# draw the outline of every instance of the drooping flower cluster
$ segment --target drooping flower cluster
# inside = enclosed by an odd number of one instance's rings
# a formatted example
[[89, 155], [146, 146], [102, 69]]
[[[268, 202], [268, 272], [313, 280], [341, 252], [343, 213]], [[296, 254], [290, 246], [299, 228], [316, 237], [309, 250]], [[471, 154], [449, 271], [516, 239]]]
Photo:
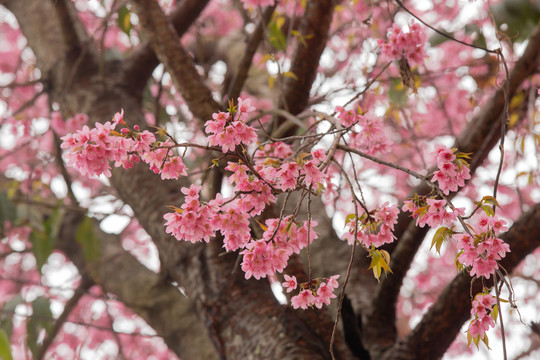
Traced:
[[486, 293], [480, 293], [475, 296], [475, 300], [472, 303], [471, 315], [474, 317], [469, 324], [468, 332], [469, 342], [474, 339], [474, 340], [477, 345], [479, 340], [484, 340], [485, 332], [489, 330], [490, 327], [495, 327], [495, 321], [498, 312], [493, 310], [496, 305], [496, 300], [494, 296]]
[[312, 229], [318, 224], [313, 219], [310, 223], [309, 235], [308, 232], [308, 221], [305, 221], [302, 226], [298, 226], [290, 216], [283, 219], [268, 219], [265, 223], [265, 230], [261, 240], [252, 240], [241, 253], [244, 257], [241, 265], [242, 269], [246, 274], [245, 276], [247, 280], [252, 276], [257, 279], [263, 278], [276, 272], [282, 272], [286, 265], [290, 257], [294, 253], [300, 253], [300, 250], [306, 247], [308, 243], [308, 237], [310, 243], [317, 238], [317, 233]]
[[[250, 208], [246, 204], [245, 197], [226, 202], [220, 194], [214, 199], [205, 204], [199, 201], [200, 186], [192, 184], [190, 188], [182, 188], [182, 192], [186, 195], [184, 204], [179, 208], [173, 208], [174, 212], [164, 214], [166, 231], [177, 239], [192, 242], [208, 241], [219, 231], [223, 236], [223, 245], [228, 252], [242, 249], [243, 261], [241, 266], [247, 280], [252, 276], [258, 279], [283, 271], [292, 253], [298, 253], [309, 243], [318, 237], [313, 228], [318, 224], [314, 221], [305, 221], [300, 227], [290, 216], [283, 219], [270, 219], [266, 220], [265, 230], [261, 240], [253, 240], [249, 224]], [[308, 234], [308, 223], [310, 223], [310, 228]]]
[[507, 229], [505, 221], [495, 216], [488, 216], [483, 213], [472, 227], [473, 237], [466, 233], [460, 234], [455, 234], [454, 237], [458, 242], [461, 249], [457, 257], [457, 261], [465, 266], [471, 266], [470, 275], [479, 277], [482, 276], [489, 279], [491, 275], [499, 268], [497, 262], [505, 257], [506, 253], [510, 251], [509, 245], [501, 239], [496, 237], [496, 234]]
[[109, 122], [102, 124], [97, 122], [92, 130], [86, 125], [80, 130], [75, 133], [67, 135], [61, 138], [63, 141], [61, 148], [66, 149], [65, 157], [67, 161], [68, 165], [75, 167], [81, 174], [90, 176], [103, 174], [111, 177], [109, 161], [115, 161], [117, 166], [123, 165], [129, 167], [128, 153], [137, 148], [140, 142], [149, 147], [151, 143], [155, 142], [155, 136], [147, 131], [143, 132], [141, 137], [137, 139], [124, 137], [120, 133], [113, 131], [122, 118], [123, 112], [115, 116], [113, 123]]
[[471, 178], [468, 164], [465, 159], [468, 158], [468, 154], [459, 153], [455, 154], [455, 149], [450, 149], [441, 145], [436, 145], [436, 155], [437, 165], [439, 170], [435, 171], [433, 175], [432, 182], [437, 182], [441, 191], [446, 195], [448, 195], [450, 191], [456, 192], [459, 187], [463, 187], [465, 185], [465, 181]]
[[[337, 281], [340, 275], [334, 275], [329, 278], [323, 279], [317, 279], [308, 284], [301, 284], [299, 294], [292, 297], [291, 302], [293, 308], [297, 309], [299, 308], [306, 309], [314, 306], [320, 309], [324, 304], [329, 305], [332, 298], [336, 298], [336, 296], [333, 292], [339, 285]], [[285, 281], [281, 284], [289, 292], [297, 288], [298, 286], [295, 275], [291, 277], [285, 274]]]
[[[363, 212], [358, 218], [353, 214], [349, 215], [346, 220], [346, 231], [343, 236], [351, 246], [355, 240], [363, 244], [366, 248], [370, 248], [371, 246], [378, 247], [384, 244], [393, 242], [396, 238], [393, 234], [394, 226], [397, 222], [397, 218], [399, 211], [397, 205], [390, 205], [387, 201], [378, 208], [368, 213]], [[355, 227], [357, 233], [355, 238]]]
[[223, 112], [215, 113], [212, 116], [214, 120], [210, 120], [205, 123], [205, 133], [210, 134], [207, 138], [208, 143], [212, 146], [221, 146], [223, 153], [233, 151], [238, 145], [242, 144], [249, 145], [257, 141], [257, 136], [254, 128], [245, 124], [249, 113], [254, 111], [255, 107], [251, 106], [250, 99], [243, 100], [239, 97], [237, 107], [231, 108], [228, 113]]
[[398, 59], [405, 58], [409, 63], [413, 67], [422, 63], [426, 55], [424, 47], [427, 41], [427, 36], [424, 30], [420, 24], [412, 22], [409, 26], [409, 32], [404, 32], [396, 23], [389, 29], [387, 42], [379, 38], [378, 43], [381, 48], [381, 53], [388, 58]]
[[446, 209], [446, 200], [438, 200], [433, 198], [429, 198], [424, 201], [423, 199], [416, 199], [417, 204], [414, 200], [406, 200], [401, 211], [409, 211], [412, 213], [412, 217], [416, 219], [416, 225], [422, 227], [426, 225], [435, 228], [441, 225], [450, 226], [456, 221], [458, 216], [463, 216], [465, 212], [465, 208], [453, 208], [448, 211]]
[[391, 143], [384, 133], [382, 119], [377, 117], [368, 117], [351, 110], [346, 110], [340, 106], [336, 107], [337, 118], [344, 127], [352, 127], [348, 141], [350, 145], [363, 151], [370, 155], [376, 155], [382, 153], [387, 152]]
[[211, 237], [215, 236], [215, 225], [213, 221], [215, 218], [215, 208], [210, 204], [201, 204], [199, 201], [199, 193], [202, 187], [194, 184], [189, 187], [180, 189], [185, 195], [185, 201], [179, 210], [177, 207], [174, 212], [168, 213], [164, 215], [165, 220], [166, 232], [172, 234], [176, 239], [181, 240], [189, 241], [194, 243], [202, 240], [209, 242]]

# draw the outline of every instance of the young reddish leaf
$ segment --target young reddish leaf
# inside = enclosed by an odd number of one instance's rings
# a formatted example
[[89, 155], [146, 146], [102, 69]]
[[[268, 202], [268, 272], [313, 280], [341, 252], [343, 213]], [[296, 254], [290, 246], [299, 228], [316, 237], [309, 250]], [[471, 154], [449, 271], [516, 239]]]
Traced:
[[287, 77], [294, 78], [292, 79], [298, 80], [298, 77], [292, 72], [288, 71], [283, 73], [284, 76]]
[[169, 205], [166, 207], [176, 212], [181, 214], [184, 210], [180, 208], [170, 205]]
[[260, 222], [256, 219], [254, 219], [259, 225], [263, 230], [263, 231], [267, 231], [268, 230], [267, 226], [266, 226]]

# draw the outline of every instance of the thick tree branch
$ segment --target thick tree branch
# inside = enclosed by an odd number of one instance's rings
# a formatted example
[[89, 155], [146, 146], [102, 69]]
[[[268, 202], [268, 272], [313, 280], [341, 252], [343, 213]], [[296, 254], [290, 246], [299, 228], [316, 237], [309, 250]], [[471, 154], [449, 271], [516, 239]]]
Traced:
[[[395, 227], [395, 235], [399, 240], [385, 248], [393, 253], [390, 265], [393, 273], [382, 281], [373, 300], [373, 311], [369, 317], [365, 335], [368, 343], [375, 348], [381, 349], [390, 346], [396, 340], [395, 315], [395, 306], [403, 280], [427, 232], [428, 228], [418, 228], [408, 213], [401, 212]], [[488, 153], [497, 142], [500, 136], [501, 118], [505, 102], [505, 86], [502, 86], [463, 131], [454, 145], [459, 151], [474, 154], [470, 167], [472, 174], [487, 157]], [[537, 27], [529, 39], [529, 43], [523, 55], [516, 63], [510, 74], [509, 96], [510, 100], [524, 80], [536, 72], [540, 56], [540, 27]], [[422, 183], [411, 194], [427, 195], [432, 189], [426, 183]], [[456, 193], [452, 193], [449, 197], [453, 197]]]
[[244, 54], [237, 68], [233, 78], [227, 90], [227, 98], [234, 100], [239, 96], [243, 86], [248, 76], [249, 70], [252, 64], [253, 58], [260, 43], [263, 38], [264, 30], [270, 20], [277, 5], [266, 8], [255, 30], [248, 41]]
[[196, 316], [188, 301], [175, 286], [166, 283], [162, 277], [148, 269], [122, 248], [119, 236], [105, 233], [101, 230], [96, 222], [93, 230], [100, 242], [101, 258], [97, 261], [89, 263], [85, 260], [82, 249], [75, 240], [75, 235], [82, 218], [82, 213], [67, 213], [64, 219], [57, 244], [58, 248], [68, 256], [78, 268], [83, 277], [89, 276], [107, 292], [114, 294], [122, 302], [145, 320], [164, 340], [172, 351], [176, 353], [180, 358], [191, 359], [213, 359], [217, 358], [212, 346], [204, 335], [206, 331], [204, 325]]
[[304, 110], [308, 102], [311, 87], [316, 76], [320, 58], [325, 47], [333, 15], [335, 2], [334, 0], [322, 0], [318, 1], [308, 1], [305, 13], [300, 22], [299, 35], [304, 41], [297, 41], [295, 50], [292, 59], [292, 64], [290, 70], [296, 77], [284, 77], [283, 92], [280, 101], [280, 107], [285, 109], [294, 115], [299, 113]]
[[71, 313], [74, 309], [80, 300], [92, 284], [92, 281], [84, 275], [83, 279], [80, 284], [75, 290], [74, 294], [68, 301], [65, 305], [62, 313], [56, 320], [51, 330], [47, 335], [42, 344], [36, 357], [37, 360], [43, 359], [48, 349], [52, 343]]
[[[433, 359], [440, 358], [445, 352], [459, 332], [462, 326], [470, 316], [471, 302], [470, 293], [475, 294], [482, 291], [482, 282], [478, 280], [474, 281], [471, 289], [471, 277], [461, 272], [443, 291], [437, 300], [415, 328], [404, 340], [400, 341], [388, 351], [384, 355], [381, 359]], [[510, 245], [511, 251], [500, 263], [505, 270], [511, 273], [524, 257], [540, 246], [540, 204], [537, 204], [519, 218], [507, 232], [500, 237]], [[493, 277], [483, 283], [489, 287], [493, 285]]]
[[213, 113], [221, 109], [221, 107], [213, 98], [209, 89], [204, 83], [190, 55], [181, 44], [178, 35], [167, 18], [157, 1], [153, 0], [133, 0], [134, 7], [139, 18], [140, 23], [148, 38], [157, 57], [171, 75], [174, 83], [183, 97], [191, 111], [202, 123], [210, 119]]
[[[155, 68], [160, 63], [151, 46], [151, 42], [147, 41], [136, 49], [131, 55], [124, 60], [123, 65], [122, 83], [129, 84], [127, 88], [133, 95], [140, 96]], [[169, 19], [180, 38], [186, 33], [191, 25], [197, 20], [210, 0], [183, 0], [177, 4], [173, 11], [169, 14]]]
[[87, 42], [88, 39], [82, 39], [83, 35], [80, 31], [80, 26], [76, 27], [75, 21], [80, 21], [77, 17], [76, 11], [73, 7], [73, 3], [71, 1], [63, 0], [51, 0], [52, 3], [55, 9], [61, 29], [62, 37], [68, 53], [72, 53], [75, 57], [79, 56], [83, 46], [83, 42]]

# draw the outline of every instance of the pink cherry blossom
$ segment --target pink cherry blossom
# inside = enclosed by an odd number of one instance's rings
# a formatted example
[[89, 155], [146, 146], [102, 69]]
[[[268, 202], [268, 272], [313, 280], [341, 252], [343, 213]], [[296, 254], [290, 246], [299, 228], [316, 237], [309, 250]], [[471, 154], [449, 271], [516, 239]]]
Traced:
[[292, 305], [294, 309], [303, 308], [301, 309], [306, 309], [314, 304], [315, 298], [311, 290], [306, 289], [301, 292], [297, 295], [291, 298], [291, 305]]
[[298, 285], [297, 282], [297, 280], [295, 276], [292, 276], [292, 277], [286, 274], [284, 276], [285, 282], [282, 283], [283, 288], [287, 289], [287, 293], [288, 293], [296, 289]]

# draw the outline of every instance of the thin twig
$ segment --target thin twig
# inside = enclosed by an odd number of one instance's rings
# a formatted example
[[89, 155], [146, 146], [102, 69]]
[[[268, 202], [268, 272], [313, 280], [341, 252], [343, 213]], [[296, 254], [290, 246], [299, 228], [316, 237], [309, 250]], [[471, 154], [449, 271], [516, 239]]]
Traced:
[[227, 99], [235, 99], [239, 96], [243, 86], [246, 81], [256, 51], [263, 37], [263, 33], [266, 26], [270, 20], [273, 13], [278, 3], [274, 5], [266, 8], [255, 30], [251, 36], [245, 50], [244, 55], [239, 64], [233, 79], [230, 84], [229, 88], [227, 90]]
[[497, 54], [499, 50], [493, 50], [487, 49], [483, 47], [475, 45], [459, 40], [444, 32], [435, 28], [424, 21], [412, 12], [399, 0], [395, 0], [398, 5], [412, 16], [423, 24], [439, 34], [451, 40], [472, 48], [479, 49], [489, 53]]
[[52, 328], [44, 340], [40, 348], [36, 357], [37, 360], [43, 359], [48, 349], [52, 344], [55, 338], [71, 313], [75, 308], [79, 301], [83, 296], [86, 292], [88, 288], [92, 285], [92, 281], [83, 277], [82, 281], [75, 291], [72, 297], [68, 301], [65, 305], [62, 313], [56, 320]]
[[338, 145], [338, 149], [340, 149], [347, 152], [351, 152], [374, 162], [399, 170], [408, 174], [418, 179], [423, 181], [427, 181], [427, 177], [420, 174], [414, 171], [396, 164], [395, 164], [382, 160], [353, 148], [346, 146], [342, 145]]

